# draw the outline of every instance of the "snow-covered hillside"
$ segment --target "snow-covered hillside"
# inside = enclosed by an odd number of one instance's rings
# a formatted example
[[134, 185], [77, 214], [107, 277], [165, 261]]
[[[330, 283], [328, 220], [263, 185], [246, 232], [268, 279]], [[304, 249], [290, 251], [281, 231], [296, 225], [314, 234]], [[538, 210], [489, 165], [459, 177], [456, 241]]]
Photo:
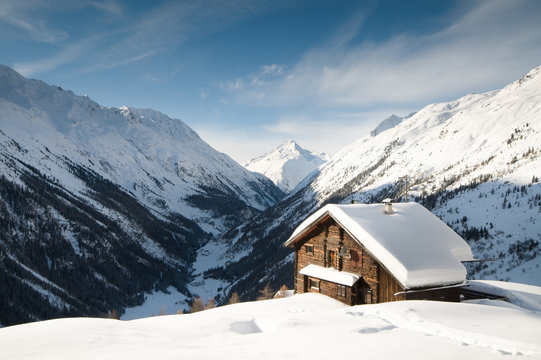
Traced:
[[161, 316], [129, 321], [86, 318], [73, 318], [45, 321], [0, 329], [0, 346], [5, 359], [94, 359], [185, 359], [314, 359], [370, 357], [380, 359], [411, 357], [418, 359], [493, 359], [513, 357], [528, 359], [541, 359], [541, 288], [514, 284], [512, 290], [506, 289], [510, 284], [490, 283], [485, 285], [495, 289], [501, 285], [514, 304], [496, 300], [481, 300], [458, 303], [423, 301], [407, 301], [350, 307], [320, 294], [302, 294], [288, 298], [235, 304], [193, 314]]
[[[541, 66], [502, 89], [482, 94], [470, 94], [455, 101], [429, 105], [412, 115], [391, 122], [387, 120], [373, 132], [346, 147], [320, 168], [317, 176], [303, 188], [277, 204], [260, 216], [230, 232], [220, 239], [229, 246], [218, 258], [217, 264], [228, 264], [227, 269], [211, 269], [205, 274], [210, 278], [218, 278], [230, 284], [229, 290], [254, 297], [254, 282], [261, 288], [268, 281], [276, 288], [284, 282], [291, 285], [293, 270], [291, 252], [283, 248], [282, 244], [302, 220], [326, 203], [349, 203], [354, 200], [364, 203], [379, 202], [388, 197], [405, 202], [406, 189], [410, 200], [418, 201], [445, 221], [470, 243], [476, 258], [497, 260], [470, 266], [470, 276], [474, 278], [503, 279], [541, 285], [541, 75]], [[269, 265], [263, 268], [256, 264], [265, 262]]]
[[36, 80], [27, 80], [8, 67], [0, 66], [0, 310], [0, 322], [8, 324], [68, 315], [97, 315], [140, 304], [145, 292], [173, 287], [187, 298], [191, 296], [187, 287], [196, 250], [207, 242], [211, 236], [249, 219], [285, 195], [268, 179], [245, 169], [226, 155], [215, 151], [184, 123], [152, 110], [105, 108], [89, 99]]
[[273, 183], [286, 193], [290, 192], [306, 177], [329, 159], [327, 154], [311, 152], [302, 148], [293, 139], [285, 142], [266, 154], [253, 159], [243, 165], [249, 170], [263, 174], [273, 181]]
[[[214, 233], [226, 230], [232, 222], [250, 218], [250, 209], [263, 210], [281, 198], [282, 194], [264, 177], [247, 171], [228, 156], [213, 149], [182, 121], [174, 119], [156, 111], [130, 108], [104, 108], [86, 97], [81, 97], [36, 80], [27, 80], [8, 67], [0, 66], [0, 147], [4, 160], [7, 155], [20, 159], [44, 173], [55, 178], [64, 186], [76, 193], [81, 191], [81, 184], [66, 171], [63, 158], [92, 170], [130, 192], [142, 203], [160, 213], [176, 212], [196, 222], [205, 230]], [[220, 202], [227, 201], [234, 204], [237, 210], [234, 215], [220, 207]], [[2, 173], [12, 179], [16, 178], [6, 161], [1, 161]]]

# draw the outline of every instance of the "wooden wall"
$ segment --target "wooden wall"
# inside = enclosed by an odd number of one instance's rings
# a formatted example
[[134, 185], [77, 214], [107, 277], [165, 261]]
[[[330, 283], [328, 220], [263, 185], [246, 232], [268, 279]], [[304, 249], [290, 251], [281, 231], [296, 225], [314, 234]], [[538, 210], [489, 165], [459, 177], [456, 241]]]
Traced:
[[[295, 289], [299, 294], [309, 290], [305, 284], [305, 276], [298, 273], [301, 269], [310, 264], [326, 267], [330, 267], [362, 276], [365, 283], [365, 291], [368, 289], [372, 291], [372, 302], [378, 302], [378, 277], [380, 265], [365, 249], [346, 232], [330, 217], [326, 217], [313, 227], [300, 239], [294, 244], [295, 248]], [[321, 293], [337, 299], [351, 305], [355, 304], [355, 299], [360, 297], [355, 292], [361, 289], [346, 288], [347, 295], [345, 300], [337, 296], [337, 284], [322, 281], [320, 291]], [[341, 257], [338, 255], [342, 247], [347, 247], [350, 256]], [[329, 250], [335, 252], [335, 261], [331, 264], [326, 254]], [[313, 248], [311, 253], [306, 250], [307, 245]], [[365, 298], [363, 294], [363, 304]]]

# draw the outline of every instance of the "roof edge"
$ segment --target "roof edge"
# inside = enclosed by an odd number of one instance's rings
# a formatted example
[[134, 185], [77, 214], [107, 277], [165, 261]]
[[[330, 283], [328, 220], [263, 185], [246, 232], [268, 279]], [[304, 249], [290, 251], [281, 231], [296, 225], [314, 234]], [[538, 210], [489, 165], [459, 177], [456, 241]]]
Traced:
[[[289, 239], [284, 242], [282, 246], [287, 247], [294, 243], [307, 233], [310, 228], [316, 223], [320, 221], [327, 216], [329, 216], [335, 220], [336, 221], [329, 210], [326, 210], [319, 216], [309, 223], [303, 225], [304, 221], [300, 224], [298, 225], [297, 229], [301, 227], [301, 225], [304, 229], [298, 233], [296, 235], [295, 233], [296, 229]], [[307, 220], [311, 217], [317, 214], [318, 211], [321, 211], [326, 208], [324, 207], [319, 210], [315, 212], [307, 218]]]

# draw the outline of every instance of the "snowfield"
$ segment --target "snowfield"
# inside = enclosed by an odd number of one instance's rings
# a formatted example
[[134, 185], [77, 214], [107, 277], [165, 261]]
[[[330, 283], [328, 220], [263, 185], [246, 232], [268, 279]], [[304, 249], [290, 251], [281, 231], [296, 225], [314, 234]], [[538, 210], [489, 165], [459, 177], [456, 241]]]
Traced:
[[[420, 359], [492, 359], [514, 357], [541, 360], [541, 311], [531, 309], [541, 309], [541, 288], [493, 281], [488, 283], [479, 282], [476, 286], [500, 290], [510, 296], [511, 301], [519, 299], [515, 304], [501, 301], [481, 300], [459, 303], [450, 303], [427, 301], [407, 301], [350, 307], [325, 296], [316, 294], [302, 294], [288, 298], [235, 304], [188, 315], [161, 316], [129, 321], [88, 318], [73, 318], [45, 321], [9, 327], [0, 329], [0, 347], [4, 359], [201, 359], [309, 359], [315, 359], [370, 356], [387, 359], [406, 357]], [[520, 304], [530, 304], [527, 309]]]

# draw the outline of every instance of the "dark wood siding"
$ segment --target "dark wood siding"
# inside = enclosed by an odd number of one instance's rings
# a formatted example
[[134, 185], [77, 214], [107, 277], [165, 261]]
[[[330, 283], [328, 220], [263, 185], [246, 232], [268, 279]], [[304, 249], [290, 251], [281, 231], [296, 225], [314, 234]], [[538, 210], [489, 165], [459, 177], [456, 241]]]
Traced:
[[389, 273], [385, 268], [381, 267], [379, 274], [380, 276], [380, 280], [378, 292], [379, 302], [385, 302], [396, 301], [405, 299], [405, 295], [399, 295], [395, 296], [394, 294], [404, 291], [403, 287], [399, 284], [397, 280], [391, 275]]

